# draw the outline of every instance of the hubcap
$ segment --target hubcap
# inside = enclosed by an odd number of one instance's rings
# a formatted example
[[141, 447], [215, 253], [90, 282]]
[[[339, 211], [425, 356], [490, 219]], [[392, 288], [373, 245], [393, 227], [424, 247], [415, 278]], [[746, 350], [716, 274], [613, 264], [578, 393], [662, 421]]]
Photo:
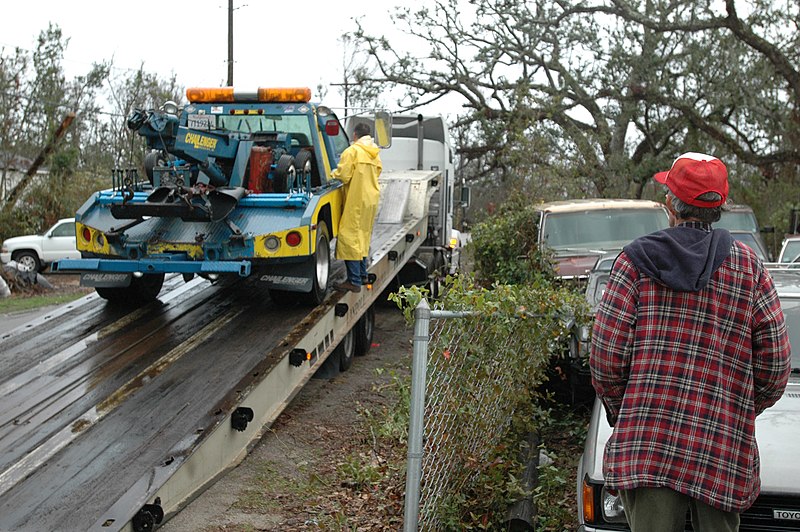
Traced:
[[316, 271], [317, 283], [321, 291], [325, 291], [327, 289], [327, 285], [330, 265], [329, 262], [329, 253], [327, 247], [327, 241], [324, 239], [319, 239], [316, 255]]
[[24, 255], [17, 260], [18, 266], [19, 271], [24, 272], [33, 272], [36, 268], [36, 263], [33, 257], [29, 255]]

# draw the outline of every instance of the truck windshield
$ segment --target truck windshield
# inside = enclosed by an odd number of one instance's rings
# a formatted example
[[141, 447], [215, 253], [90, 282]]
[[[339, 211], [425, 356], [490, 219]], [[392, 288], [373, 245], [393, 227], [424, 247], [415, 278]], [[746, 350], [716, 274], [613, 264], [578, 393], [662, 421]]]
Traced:
[[309, 117], [305, 114], [297, 115], [281, 114], [283, 115], [217, 115], [216, 129], [232, 132], [251, 133], [290, 133], [293, 140], [297, 140], [298, 145], [311, 145], [311, 133]]
[[716, 228], [724, 228], [730, 230], [736, 230], [747, 231], [755, 233], [759, 231], [757, 222], [755, 216], [752, 212], [742, 211], [723, 211], [720, 220], [711, 225]]
[[555, 250], [573, 250], [578, 249], [601, 250], [618, 249], [640, 236], [666, 228], [668, 224], [668, 217], [662, 209], [601, 209], [599, 210], [588, 210], [565, 213], [547, 213], [544, 218], [543, 236], [549, 247]]

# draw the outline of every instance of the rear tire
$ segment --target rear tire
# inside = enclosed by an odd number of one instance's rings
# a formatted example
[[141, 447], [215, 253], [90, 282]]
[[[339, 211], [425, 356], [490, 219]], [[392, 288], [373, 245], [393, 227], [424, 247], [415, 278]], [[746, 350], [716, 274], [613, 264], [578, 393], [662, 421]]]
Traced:
[[141, 277], [132, 277], [129, 287], [96, 287], [95, 289], [100, 297], [115, 305], [138, 306], [148, 303], [156, 299], [163, 285], [165, 276], [162, 272], [161, 274], [146, 274]]
[[355, 352], [355, 341], [353, 328], [342, 339], [339, 345], [335, 349], [331, 356], [338, 358], [340, 372], [346, 372], [352, 365]]
[[308, 293], [302, 293], [298, 294], [303, 302], [312, 306], [317, 306], [323, 302], [326, 296], [329, 283], [330, 273], [330, 245], [329, 247], [330, 235], [327, 225], [324, 221], [319, 221], [317, 225], [317, 232], [315, 252], [311, 259], [314, 265], [314, 272], [312, 282], [312, 290]]
[[371, 347], [374, 331], [374, 326], [375, 314], [374, 305], [371, 305], [353, 328], [355, 339], [355, 356], [365, 356], [369, 351]]

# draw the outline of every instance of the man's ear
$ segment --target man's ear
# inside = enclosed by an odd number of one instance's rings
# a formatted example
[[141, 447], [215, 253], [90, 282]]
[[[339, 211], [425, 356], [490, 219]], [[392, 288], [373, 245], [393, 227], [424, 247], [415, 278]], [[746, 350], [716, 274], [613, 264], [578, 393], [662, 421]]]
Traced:
[[677, 215], [672, 203], [672, 196], [669, 194], [667, 194], [665, 200], [665, 205], [667, 209], [669, 217], [669, 226], [672, 227], [676, 224]]

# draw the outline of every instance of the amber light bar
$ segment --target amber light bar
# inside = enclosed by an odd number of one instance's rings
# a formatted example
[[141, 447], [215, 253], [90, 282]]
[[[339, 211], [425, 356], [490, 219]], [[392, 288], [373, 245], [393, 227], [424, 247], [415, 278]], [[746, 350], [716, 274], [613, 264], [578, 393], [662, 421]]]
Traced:
[[186, 93], [187, 99], [193, 103], [224, 103], [247, 102], [282, 103], [308, 103], [311, 98], [311, 89], [307, 87], [273, 88], [266, 88], [260, 87], [253, 91], [246, 91], [236, 90], [232, 87], [220, 87], [218, 88], [187, 88]]

